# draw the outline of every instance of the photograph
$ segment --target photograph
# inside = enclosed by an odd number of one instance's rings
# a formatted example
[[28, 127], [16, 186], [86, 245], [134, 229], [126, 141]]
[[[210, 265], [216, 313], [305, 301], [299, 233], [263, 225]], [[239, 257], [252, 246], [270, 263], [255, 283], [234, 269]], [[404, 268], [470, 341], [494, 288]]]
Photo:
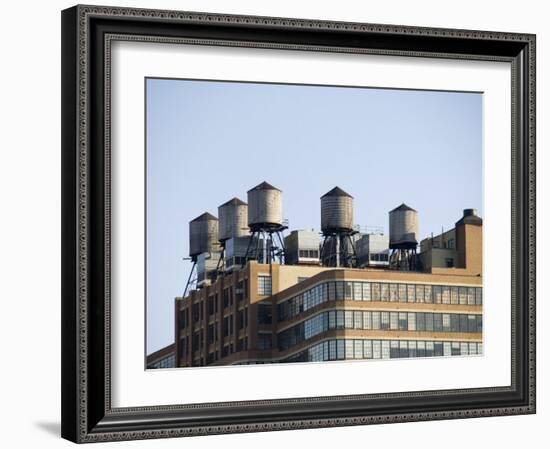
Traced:
[[65, 5], [61, 13], [61, 186], [61, 268], [60, 347], [61, 437], [77, 444], [219, 435], [257, 433], [307, 441], [323, 427], [336, 438], [388, 443], [387, 424], [408, 427], [402, 443], [426, 445], [426, 431], [465, 436], [470, 440], [521, 446], [543, 417], [525, 418], [521, 433], [505, 417], [537, 414], [536, 239], [536, 86], [538, 33], [545, 34], [541, 13], [531, 20], [527, 8], [508, 8], [507, 16], [476, 4], [476, 15], [465, 7], [448, 15], [404, 4], [378, 16], [371, 7], [325, 15], [320, 9], [270, 9], [255, 4], [250, 10], [173, 4], [167, 9], [150, 9], [145, 5]]
[[347, 86], [147, 77], [144, 81], [145, 111], [145, 351], [145, 369], [181, 368], [303, 362], [385, 363], [396, 359], [417, 359], [439, 357], [483, 357], [483, 92], [381, 88], [374, 86]]

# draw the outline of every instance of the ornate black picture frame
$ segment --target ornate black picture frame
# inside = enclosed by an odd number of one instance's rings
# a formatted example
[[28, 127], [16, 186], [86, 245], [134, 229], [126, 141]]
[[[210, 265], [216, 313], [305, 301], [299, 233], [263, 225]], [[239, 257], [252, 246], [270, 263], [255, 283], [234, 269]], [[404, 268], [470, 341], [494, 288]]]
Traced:
[[[354, 425], [535, 413], [535, 35], [524, 34], [321, 21], [91, 6], [77, 6], [62, 11], [62, 436], [74, 442], [89, 442]], [[183, 40], [200, 44], [329, 52], [337, 52], [510, 62], [512, 70], [512, 115], [511, 119], [512, 151], [512, 323], [511, 386], [503, 387], [339, 396], [128, 408], [113, 408], [111, 404], [110, 301], [110, 181], [110, 44], [115, 40], [139, 40], [144, 42], [173, 43]]]

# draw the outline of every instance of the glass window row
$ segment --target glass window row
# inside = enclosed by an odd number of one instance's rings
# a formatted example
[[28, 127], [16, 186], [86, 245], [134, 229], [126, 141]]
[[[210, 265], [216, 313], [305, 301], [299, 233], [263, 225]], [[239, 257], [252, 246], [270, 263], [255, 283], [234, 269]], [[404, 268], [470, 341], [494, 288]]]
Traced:
[[278, 321], [283, 321], [291, 318], [324, 302], [340, 300], [353, 301], [378, 301], [412, 303], [453, 304], [460, 305], [482, 305], [482, 287], [427, 285], [429, 284], [405, 284], [356, 281], [329, 281], [315, 286], [296, 296], [278, 305]]
[[408, 340], [381, 340], [333, 339], [322, 342], [281, 361], [282, 362], [315, 362], [337, 360], [362, 359], [385, 359], [454, 356], [482, 355], [483, 351], [482, 343], [476, 342], [451, 342]]
[[323, 332], [331, 330], [353, 329], [364, 330], [409, 331], [445, 332], [482, 333], [482, 316], [473, 314], [443, 313], [370, 311], [358, 310], [335, 310], [322, 312], [304, 321], [281, 332], [277, 336], [278, 350], [285, 350]]
[[166, 357], [152, 364], [152, 365], [148, 367], [154, 369], [163, 368], [173, 368], [176, 366], [175, 363], [175, 355], [171, 355], [171, 356]]

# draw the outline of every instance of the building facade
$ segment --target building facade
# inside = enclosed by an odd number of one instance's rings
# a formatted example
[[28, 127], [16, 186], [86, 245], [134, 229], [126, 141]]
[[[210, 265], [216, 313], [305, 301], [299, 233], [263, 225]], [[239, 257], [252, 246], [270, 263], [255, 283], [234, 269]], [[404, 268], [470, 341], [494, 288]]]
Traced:
[[250, 260], [239, 269], [219, 276], [209, 285], [193, 290], [185, 297], [175, 299], [175, 364], [180, 367], [364, 359], [382, 359], [482, 354], [483, 303], [482, 280], [482, 220], [471, 210], [466, 210], [463, 218], [455, 224], [453, 247], [453, 264], [438, 256], [435, 245], [424, 242], [420, 249], [418, 269], [414, 271], [394, 270], [387, 268], [339, 268], [308, 264], [265, 264]]

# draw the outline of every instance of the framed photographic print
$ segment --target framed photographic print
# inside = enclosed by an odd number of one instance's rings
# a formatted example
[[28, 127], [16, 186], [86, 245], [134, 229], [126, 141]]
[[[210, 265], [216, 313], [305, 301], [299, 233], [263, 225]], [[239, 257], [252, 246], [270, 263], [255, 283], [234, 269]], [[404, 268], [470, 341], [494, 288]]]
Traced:
[[63, 205], [62, 354], [62, 436], [75, 443], [535, 413], [535, 35], [523, 34], [76, 5], [62, 12], [62, 201]]

